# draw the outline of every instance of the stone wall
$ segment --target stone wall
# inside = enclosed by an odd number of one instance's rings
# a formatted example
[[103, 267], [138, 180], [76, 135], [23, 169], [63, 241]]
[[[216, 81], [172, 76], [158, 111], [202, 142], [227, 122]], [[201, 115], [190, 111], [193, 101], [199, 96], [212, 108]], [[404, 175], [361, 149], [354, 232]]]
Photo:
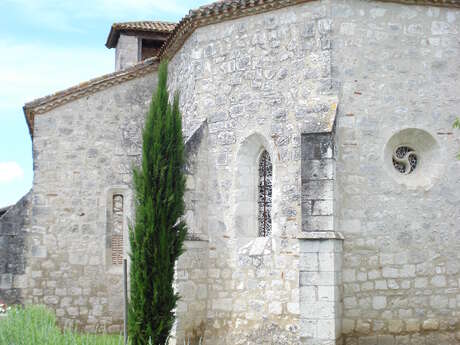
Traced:
[[[207, 233], [209, 238], [208, 298], [205, 342], [211, 344], [257, 344], [274, 342], [278, 344], [300, 344], [299, 249], [298, 233], [301, 229], [301, 132], [331, 131], [335, 113], [336, 91], [331, 83], [330, 51], [328, 7], [326, 2], [313, 2], [306, 4], [199, 28], [189, 38], [170, 62], [169, 80], [170, 90], [180, 90], [180, 105], [184, 118], [184, 130], [188, 135], [206, 119], [208, 124], [208, 177]], [[257, 237], [256, 188], [258, 158], [263, 149], [268, 151], [273, 167], [272, 237]]]
[[[30, 221], [30, 213], [31, 193], [29, 192], [14, 205], [9, 208], [0, 218], [0, 300], [7, 304], [14, 304], [21, 303], [22, 299], [21, 290], [24, 286], [25, 278], [25, 272], [27, 264], [24, 256], [24, 252], [26, 245], [27, 237]], [[38, 250], [36, 249], [31, 242], [31, 250]]]
[[[452, 132], [452, 123], [459, 114], [460, 94], [460, 47], [458, 39], [460, 32], [460, 10], [454, 9], [358, 1], [334, 1], [332, 8], [333, 55], [332, 60], [333, 77], [341, 86], [337, 128], [338, 230], [344, 234], [344, 265], [343, 269], [344, 305], [343, 331], [348, 344], [369, 344], [455, 344], [460, 342], [454, 335], [460, 331], [460, 264], [459, 222], [460, 218], [460, 163], [455, 157], [460, 146], [458, 135]], [[403, 175], [394, 170], [391, 156], [386, 156], [386, 146], [395, 134], [399, 144], [418, 146], [419, 164], [413, 174]], [[398, 132], [408, 128], [417, 135], [406, 133], [398, 139]]]
[[208, 156], [209, 152], [208, 141], [208, 126], [206, 121], [193, 131], [192, 135], [186, 138], [185, 149], [186, 162], [185, 173], [187, 179], [186, 184], [185, 202], [186, 206], [185, 215], [185, 220], [187, 224], [188, 236], [189, 239], [208, 240], [208, 221], [207, 217], [208, 205], [208, 185], [209, 175]]
[[24, 286], [22, 290], [23, 302], [46, 305], [54, 310], [61, 324], [80, 328], [90, 331], [119, 331], [122, 324], [123, 305], [122, 282], [122, 265], [112, 259], [111, 251], [112, 221], [114, 210], [119, 213], [119, 205], [113, 206], [114, 195], [123, 195], [123, 223], [118, 222], [115, 230], [123, 229], [123, 256], [127, 253], [128, 225], [132, 217], [132, 166], [140, 162], [141, 144], [141, 130], [151, 97], [157, 83], [156, 72], [145, 76], [120, 84], [36, 116], [33, 142], [34, 162], [34, 178], [31, 205], [31, 222], [25, 254], [26, 265]]
[[[459, 10], [353, 0], [329, 0], [312, 2], [198, 28], [171, 60], [169, 70], [170, 91], [179, 91], [184, 133], [188, 144], [186, 218], [190, 230], [185, 253], [178, 262], [176, 287], [183, 297], [178, 305], [175, 341], [180, 345], [187, 337], [196, 342], [203, 335], [207, 344], [341, 344], [453, 344], [459, 341], [460, 277], [459, 217], [460, 188], [459, 161], [455, 159], [460, 139], [450, 128], [458, 112], [460, 81]], [[113, 235], [127, 237], [126, 231], [132, 215], [131, 168], [140, 161], [142, 123], [156, 83], [156, 74], [147, 75], [64, 105], [36, 117], [33, 147], [35, 176], [28, 214], [16, 218], [14, 208], [1, 218], [0, 252], [26, 253], [14, 270], [22, 273], [17, 281], [10, 262], [0, 257], [0, 290], [12, 300], [45, 304], [55, 309], [60, 322], [93, 331], [107, 326], [109, 331], [119, 331], [122, 317], [121, 268], [112, 257]], [[258, 158], [266, 149], [273, 167], [272, 194], [272, 236], [258, 238], [257, 219]], [[402, 171], [396, 151], [403, 146], [413, 154], [411, 170]], [[13, 229], [18, 242], [13, 246], [4, 243], [13, 218], [25, 224]], [[27, 240], [22, 240], [15, 229], [27, 229]]]
[[[339, 94], [339, 119], [337, 125], [337, 177], [332, 205], [332, 223], [320, 225], [344, 233], [344, 312], [343, 329], [346, 343], [406, 342], [435, 341], [454, 342], [453, 337], [458, 328], [459, 261], [455, 225], [458, 221], [458, 163], [454, 158], [459, 142], [451, 130], [458, 103], [459, 46], [456, 37], [459, 31], [458, 10], [361, 1], [323, 1], [294, 7], [201, 28], [194, 32], [171, 61], [171, 89], [181, 89], [181, 108], [184, 113], [185, 130], [189, 131], [205, 119], [209, 121], [210, 185], [209, 224], [210, 255], [208, 324], [206, 329], [211, 343], [249, 342], [251, 332], [266, 329], [262, 318], [289, 330], [297, 329], [299, 314], [298, 296], [271, 298], [279, 294], [278, 283], [295, 294], [299, 286], [296, 278], [291, 282], [283, 276], [287, 270], [292, 277], [298, 276], [298, 242], [294, 240], [302, 222], [307, 226], [315, 219], [326, 219], [330, 214], [311, 214], [301, 218], [299, 157], [300, 133], [316, 133], [322, 123], [319, 119], [331, 109], [335, 95]], [[244, 202], [237, 176], [250, 177], [239, 161], [239, 153], [247, 142], [257, 142], [266, 146], [274, 162], [273, 211], [273, 236], [271, 240], [257, 239], [241, 241], [239, 220], [235, 218]], [[419, 155], [419, 168], [413, 175], [401, 176], [394, 169], [391, 155], [397, 140], [416, 147]], [[251, 293], [253, 277], [257, 292]], [[270, 280], [280, 272], [282, 279]], [[261, 139], [249, 139], [254, 133]], [[252, 225], [243, 225], [250, 233]], [[238, 292], [239, 281], [244, 295]], [[260, 273], [259, 262], [264, 270]]]
[[302, 133], [301, 144], [302, 224], [301, 232], [298, 237], [300, 241], [300, 274], [299, 278], [300, 292], [300, 318], [301, 324], [300, 331], [304, 344], [342, 344], [342, 287], [343, 235], [334, 231], [335, 227], [336, 172], [335, 167], [336, 153], [334, 131], [326, 133]]
[[138, 37], [134, 35], [120, 34], [117, 44], [115, 52], [115, 72], [132, 66], [140, 61], [139, 54], [139, 41]]
[[311, 233], [300, 241], [300, 275], [299, 279], [300, 291], [300, 315], [301, 319], [300, 334], [304, 344], [342, 344], [341, 334], [342, 330], [342, 283], [341, 279], [342, 263], [342, 237], [338, 235], [327, 237], [326, 233]]
[[334, 213], [335, 190], [334, 185], [336, 176], [335, 165], [336, 153], [334, 135], [331, 131], [331, 133], [315, 133], [303, 134], [301, 139], [302, 149], [301, 181], [302, 185], [302, 232], [334, 231]]
[[184, 247], [186, 251], [178, 258], [175, 281], [176, 289], [181, 297], [177, 304], [176, 321], [169, 344], [182, 344], [184, 339], [192, 345], [199, 344], [200, 339], [204, 340], [206, 324], [208, 301], [208, 275], [209, 243], [207, 234], [208, 184], [208, 132], [207, 123], [203, 122], [186, 141], [185, 147], [186, 161], [185, 172], [187, 180], [185, 196], [186, 208], [185, 220], [188, 232]]
[[198, 345], [200, 341], [205, 339], [206, 322], [208, 302], [208, 274], [209, 244], [207, 240], [197, 238], [189, 239], [184, 242], [185, 251], [178, 260], [176, 268], [176, 280], [177, 292], [181, 295], [177, 305], [176, 314], [176, 323], [171, 334], [169, 345], [175, 344], [182, 345], [184, 340], [192, 345]]

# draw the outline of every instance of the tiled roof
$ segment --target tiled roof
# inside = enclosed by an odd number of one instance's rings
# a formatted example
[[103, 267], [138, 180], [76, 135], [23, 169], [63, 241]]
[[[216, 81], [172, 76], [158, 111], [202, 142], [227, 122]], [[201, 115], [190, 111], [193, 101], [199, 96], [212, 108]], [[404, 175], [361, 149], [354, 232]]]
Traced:
[[59, 106], [94, 93], [115, 85], [125, 82], [147, 74], [158, 69], [159, 60], [157, 57], [153, 57], [142, 61], [131, 67], [93, 79], [67, 89], [42, 98], [37, 99], [24, 105], [23, 109], [31, 136], [33, 137], [34, 119], [35, 115], [47, 112]]
[[135, 21], [137, 22], [132, 22], [114, 23], [111, 28], [107, 40], [106, 45], [108, 48], [112, 48], [116, 46], [119, 36], [121, 31], [137, 31], [152, 32], [168, 34], [174, 30], [176, 23], [157, 21]]

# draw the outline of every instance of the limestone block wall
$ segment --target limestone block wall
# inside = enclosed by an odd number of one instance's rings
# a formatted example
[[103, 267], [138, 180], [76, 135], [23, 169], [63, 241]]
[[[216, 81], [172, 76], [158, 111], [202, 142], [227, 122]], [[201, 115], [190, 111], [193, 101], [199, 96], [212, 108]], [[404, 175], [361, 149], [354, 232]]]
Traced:
[[[452, 130], [452, 123], [459, 114], [460, 94], [460, 47], [458, 39], [460, 32], [460, 13], [459, 9], [358, 1], [333, 1], [332, 12], [333, 77], [341, 85], [337, 130], [338, 152], [337, 162], [338, 210], [338, 229], [344, 236], [344, 265], [343, 269], [344, 305], [343, 330], [346, 344], [392, 344], [457, 344], [459, 330], [460, 264], [459, 230], [460, 210], [460, 163], [455, 157], [460, 145], [458, 133]], [[419, 165], [413, 173], [403, 176], [394, 169], [391, 156], [386, 156], [386, 146], [395, 133], [400, 144], [417, 147]], [[417, 130], [415, 137], [408, 132], [398, 137], [399, 132], [408, 128]], [[427, 132], [432, 141], [423, 139]]]
[[342, 318], [343, 314], [342, 299], [343, 294], [342, 287], [343, 236], [335, 230], [335, 226], [337, 214], [335, 207], [336, 195], [336, 177], [335, 162], [336, 158], [335, 133], [332, 131], [323, 133], [303, 133], [301, 141], [302, 225], [302, 230], [298, 237], [300, 241], [300, 313], [301, 320], [300, 334], [304, 345], [325, 344], [342, 344]]
[[208, 273], [209, 245], [207, 233], [208, 185], [208, 132], [207, 123], [203, 122], [186, 140], [185, 146], [186, 158], [185, 174], [187, 179], [185, 196], [186, 208], [185, 220], [188, 232], [184, 247], [185, 251], [180, 257], [177, 263], [175, 281], [176, 290], [181, 296], [177, 304], [176, 317], [176, 323], [171, 333], [170, 345], [175, 344], [182, 344], [184, 340], [193, 344], [198, 344], [200, 340], [204, 340], [207, 316], [208, 296]]
[[180, 345], [185, 340], [191, 344], [198, 344], [200, 340], [204, 340], [206, 325], [208, 298], [208, 271], [209, 249], [208, 241], [198, 238], [185, 240], [185, 251], [178, 260], [176, 272], [176, 282], [177, 290], [181, 297], [177, 304], [176, 315], [176, 323], [171, 334], [170, 345], [175, 344]]
[[302, 232], [334, 231], [334, 222], [335, 182], [335, 153], [334, 134], [332, 133], [310, 133], [302, 135], [302, 161], [301, 172], [302, 194]]
[[[268, 281], [265, 273], [243, 268], [249, 263], [262, 263], [270, 274], [297, 265], [297, 242], [291, 241], [303, 221], [314, 221], [300, 216], [299, 155], [300, 133], [317, 132], [314, 116], [326, 111], [335, 92], [339, 93], [339, 118], [337, 124], [337, 176], [333, 228], [344, 233], [344, 311], [343, 330], [345, 343], [408, 342], [432, 341], [453, 343], [458, 326], [458, 233], [454, 225], [458, 223], [458, 163], [454, 158], [459, 142], [450, 126], [457, 115], [458, 91], [458, 10], [361, 1], [332, 1], [308, 4], [201, 28], [192, 35], [172, 60], [171, 89], [181, 89], [181, 104], [185, 117], [185, 130], [189, 131], [205, 119], [209, 121], [210, 173], [209, 185], [216, 195], [210, 194], [209, 221], [210, 256], [209, 297], [218, 296], [208, 309], [208, 329], [210, 339], [217, 339], [219, 334], [231, 334], [233, 340], [250, 341], [251, 330], [264, 330], [263, 322], [251, 322], [253, 314], [279, 325], [286, 314], [297, 326], [299, 314], [284, 311], [296, 305], [297, 296], [284, 305], [284, 297], [275, 302], [281, 303], [281, 314], [271, 311], [266, 297], [257, 307], [254, 303], [256, 296], [270, 296], [278, 282]], [[273, 242], [256, 239], [242, 243], [239, 239], [240, 223], [233, 218], [240, 204], [241, 190], [235, 177], [240, 161], [239, 151], [250, 141], [268, 148], [274, 162], [273, 219]], [[411, 176], [401, 176], [395, 171], [392, 160], [393, 144], [402, 144], [415, 146], [419, 155], [419, 169]], [[236, 278], [244, 283], [245, 298], [238, 300], [233, 285]], [[253, 273], [261, 292], [253, 296], [249, 287]], [[274, 254], [274, 266], [270, 261], [270, 253]], [[230, 341], [221, 336], [220, 342]], [[259, 139], [251, 139], [254, 132]]]
[[318, 233], [313, 233], [300, 241], [300, 313], [301, 321], [300, 334], [304, 344], [308, 345], [317, 344], [341, 344], [342, 328], [342, 282], [341, 278], [342, 264], [342, 239], [340, 235], [333, 236], [329, 238], [318, 236]]
[[208, 144], [208, 126], [206, 120], [186, 139], [185, 146], [186, 165], [185, 166], [186, 183], [185, 202], [186, 207], [185, 214], [185, 221], [187, 225], [188, 239], [208, 240], [208, 184], [209, 176], [208, 155], [209, 151]]
[[115, 72], [132, 66], [140, 61], [139, 56], [139, 46], [138, 37], [133, 35], [120, 34], [117, 44], [115, 52]]
[[[202, 335], [208, 344], [340, 344], [453, 344], [458, 343], [460, 299], [460, 252], [459, 241], [460, 163], [455, 157], [460, 146], [459, 135], [450, 128], [458, 113], [460, 81], [459, 9], [350, 0], [329, 0], [312, 2], [198, 28], [171, 60], [169, 70], [169, 88], [179, 92], [185, 137], [193, 147], [187, 166], [186, 219], [190, 228], [187, 251], [177, 264], [177, 288], [183, 297], [178, 306], [175, 334], [178, 345], [189, 336], [194, 342]], [[108, 326], [108, 331], [119, 331], [122, 314], [121, 269], [116, 260], [126, 252], [127, 226], [132, 215], [131, 168], [140, 161], [142, 123], [156, 83], [156, 74], [150, 74], [64, 105], [36, 117], [33, 147], [35, 180], [28, 207], [12, 209], [0, 219], [0, 253], [25, 253], [15, 268], [0, 255], [0, 292], [10, 300], [45, 304], [54, 309], [61, 323], [92, 331]], [[258, 237], [256, 212], [258, 160], [264, 149], [269, 153], [272, 169], [271, 237]], [[415, 156], [405, 174], [396, 159], [400, 146]], [[330, 133], [311, 150], [301, 151], [319, 133]], [[28, 230], [25, 241], [11, 223]], [[333, 155], [326, 148], [334, 146]]]
[[[123, 296], [122, 291], [122, 267], [117, 256], [113, 257], [111, 251], [116, 248], [122, 256], [126, 256], [128, 241], [128, 225], [132, 217], [132, 166], [140, 162], [141, 144], [141, 130], [151, 97], [157, 83], [156, 72], [107, 89], [36, 116], [33, 142], [34, 162], [34, 179], [31, 200], [30, 230], [25, 251], [25, 279], [21, 294], [23, 303], [45, 304], [54, 310], [61, 324], [91, 331], [120, 331], [122, 323]], [[122, 236], [122, 243], [112, 241], [113, 235]]]
[[[27, 244], [27, 234], [30, 224], [30, 213], [31, 193], [29, 192], [14, 205], [9, 208], [7, 212], [0, 216], [0, 300], [8, 305], [20, 303], [21, 299], [21, 289], [24, 285], [27, 262], [24, 256], [24, 251]], [[35, 251], [40, 250], [31, 243], [31, 250]]]
[[[331, 81], [330, 22], [327, 2], [313, 2], [301, 5], [199, 28], [188, 39], [171, 60], [169, 72], [169, 88], [180, 91], [180, 106], [183, 113], [185, 134], [189, 135], [206, 119], [209, 133], [207, 231], [209, 242], [208, 296], [205, 341], [210, 344], [253, 344], [274, 342], [278, 344], [300, 344], [299, 259], [299, 242], [297, 236], [301, 229], [301, 133], [322, 131], [332, 126], [327, 120], [337, 90]], [[259, 155], [264, 149], [268, 151], [273, 165], [272, 237], [257, 237], [256, 214], [247, 207], [255, 204], [256, 184], [247, 182], [256, 178]]]

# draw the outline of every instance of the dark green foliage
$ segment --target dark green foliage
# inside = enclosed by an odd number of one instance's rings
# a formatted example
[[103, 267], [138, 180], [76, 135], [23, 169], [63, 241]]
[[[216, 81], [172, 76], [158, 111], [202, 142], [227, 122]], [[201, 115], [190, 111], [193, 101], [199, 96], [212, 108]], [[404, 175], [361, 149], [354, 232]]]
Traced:
[[169, 97], [167, 89], [167, 63], [163, 62], [159, 68], [159, 80], [157, 90], [153, 97], [143, 133], [143, 152], [141, 169], [134, 169], [134, 180], [136, 195], [136, 218], [134, 226], [130, 232], [131, 256], [130, 281], [129, 334], [133, 345], [147, 345], [150, 338], [153, 345], [164, 345], [174, 321], [174, 309], [178, 298], [173, 289], [174, 265], [182, 251], [186, 230], [185, 224], [181, 219], [184, 213], [184, 202], [185, 178], [183, 173], [184, 149], [177, 93], [172, 106], [168, 101]]

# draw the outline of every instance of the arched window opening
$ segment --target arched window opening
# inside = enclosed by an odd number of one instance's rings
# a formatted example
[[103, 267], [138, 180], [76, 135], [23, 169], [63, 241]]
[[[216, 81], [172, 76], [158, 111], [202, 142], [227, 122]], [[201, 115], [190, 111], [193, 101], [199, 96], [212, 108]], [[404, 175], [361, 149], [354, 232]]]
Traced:
[[259, 174], [258, 197], [258, 217], [259, 237], [265, 237], [271, 235], [271, 217], [272, 195], [272, 165], [269, 153], [265, 149], [260, 156], [259, 163]]

